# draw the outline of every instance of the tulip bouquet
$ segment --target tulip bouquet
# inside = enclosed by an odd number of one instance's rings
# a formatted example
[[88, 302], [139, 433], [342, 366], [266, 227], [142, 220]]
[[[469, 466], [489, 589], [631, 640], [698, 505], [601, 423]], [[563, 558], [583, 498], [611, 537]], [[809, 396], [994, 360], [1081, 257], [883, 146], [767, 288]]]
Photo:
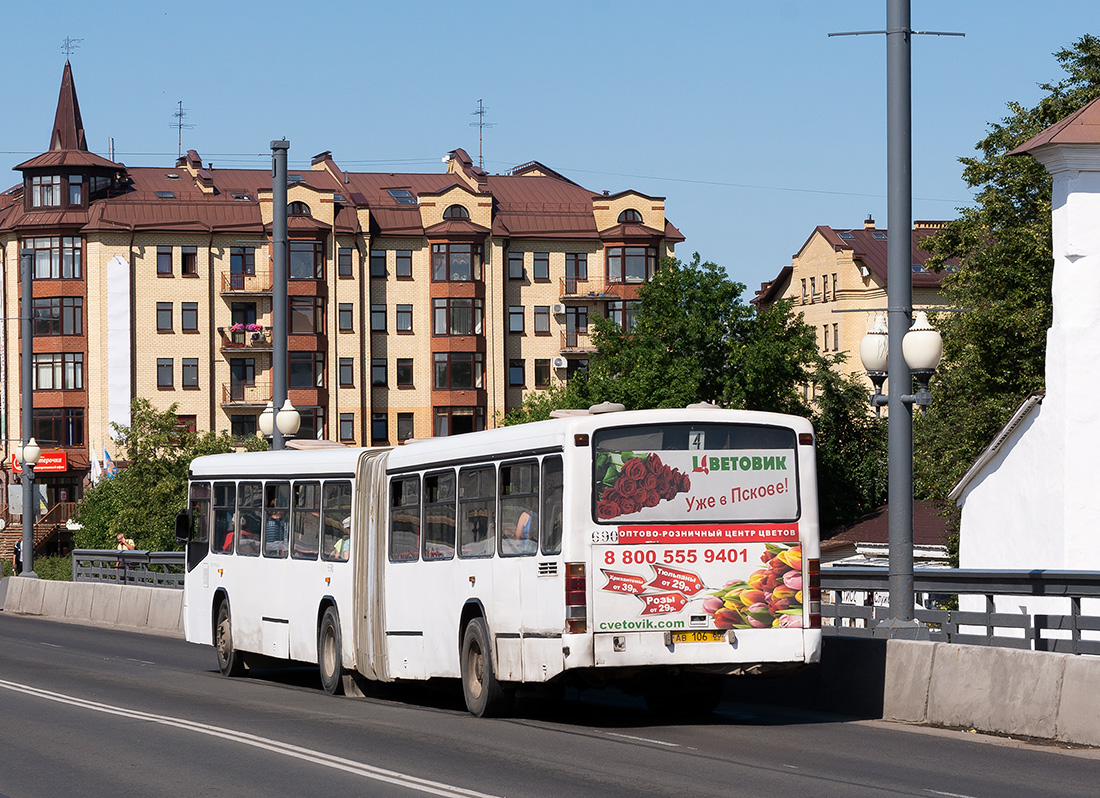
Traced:
[[788, 547], [780, 544], [765, 544], [765, 550], [760, 557], [765, 566], [752, 573], [747, 580], [729, 582], [722, 588], [703, 600], [704, 611], [713, 616], [716, 627], [738, 629], [803, 627], [803, 584], [801, 546]]
[[597, 500], [597, 517], [608, 519], [637, 512], [643, 508], [656, 506], [660, 501], [673, 499], [678, 493], [690, 491], [690, 479], [688, 474], [664, 464], [657, 453], [639, 454], [632, 452], [604, 452], [597, 455], [596, 466], [600, 493]]

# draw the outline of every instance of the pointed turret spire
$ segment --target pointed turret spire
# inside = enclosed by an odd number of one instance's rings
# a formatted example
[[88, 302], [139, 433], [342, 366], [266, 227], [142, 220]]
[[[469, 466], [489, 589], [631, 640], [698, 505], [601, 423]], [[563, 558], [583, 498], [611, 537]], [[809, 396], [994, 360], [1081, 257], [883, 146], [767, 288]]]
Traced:
[[50, 145], [51, 150], [77, 150], [88, 151], [71, 69], [70, 61], [66, 60]]

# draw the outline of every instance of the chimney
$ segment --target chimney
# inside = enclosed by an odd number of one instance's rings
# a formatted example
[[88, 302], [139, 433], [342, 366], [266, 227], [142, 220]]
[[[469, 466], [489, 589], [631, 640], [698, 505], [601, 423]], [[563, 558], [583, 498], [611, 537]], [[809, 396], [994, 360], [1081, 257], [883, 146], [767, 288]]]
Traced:
[[875, 230], [875, 221], [870, 213], [864, 223], [864, 230]]

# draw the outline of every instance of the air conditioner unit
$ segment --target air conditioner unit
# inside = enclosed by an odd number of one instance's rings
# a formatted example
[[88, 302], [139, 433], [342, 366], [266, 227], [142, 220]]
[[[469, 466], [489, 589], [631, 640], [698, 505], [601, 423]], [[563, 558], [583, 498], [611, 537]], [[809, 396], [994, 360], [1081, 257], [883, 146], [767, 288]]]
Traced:
[[557, 303], [552, 305], [552, 313], [556, 315], [560, 315], [565, 313], [565, 304]]
[[567, 358], [559, 356], [560, 357], [554, 357], [551, 362], [553, 367], [558, 369], [562, 368], [566, 368], [568, 366], [568, 362]]

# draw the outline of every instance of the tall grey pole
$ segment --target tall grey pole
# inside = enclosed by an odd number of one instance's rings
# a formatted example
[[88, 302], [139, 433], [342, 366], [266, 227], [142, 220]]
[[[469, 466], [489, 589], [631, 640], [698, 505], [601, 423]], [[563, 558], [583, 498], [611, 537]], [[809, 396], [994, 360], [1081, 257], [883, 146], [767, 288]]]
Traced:
[[914, 623], [912, 409], [901, 397], [912, 393], [912, 376], [903, 354], [902, 341], [911, 324], [912, 304], [911, 238], [912, 206], [910, 0], [887, 0], [887, 124], [888, 148], [888, 213], [887, 294], [889, 335], [888, 408], [889, 591], [892, 627], [897, 631]]
[[[33, 370], [32, 366], [33, 350], [33, 250], [25, 249], [20, 252], [21, 272], [21, 307], [20, 311], [21, 329], [21, 436], [24, 448], [33, 436]], [[22, 541], [21, 545], [23, 577], [38, 578], [33, 570], [35, 502], [34, 489], [34, 466], [22, 461], [21, 487], [22, 491]], [[20, 460], [23, 460], [23, 448], [20, 449]]]
[[287, 154], [290, 143], [284, 139], [271, 141], [273, 173], [272, 272], [273, 280], [272, 337], [272, 394], [273, 414], [272, 419], [273, 435], [272, 448], [277, 450], [285, 447], [283, 436], [275, 420], [287, 397], [288, 352], [288, 334], [287, 315], [288, 309], [287, 286], [288, 276], [287, 253]]

